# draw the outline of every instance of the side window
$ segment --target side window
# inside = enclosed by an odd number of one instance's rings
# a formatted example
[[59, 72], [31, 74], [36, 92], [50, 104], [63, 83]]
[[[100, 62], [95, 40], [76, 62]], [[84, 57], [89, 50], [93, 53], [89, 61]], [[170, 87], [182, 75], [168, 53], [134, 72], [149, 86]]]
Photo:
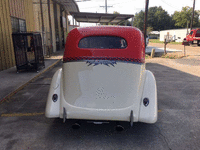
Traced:
[[91, 37], [86, 37], [80, 40], [78, 47], [81, 48], [89, 48], [106, 49], [124, 49], [127, 47], [127, 43], [126, 40], [120, 37], [110, 36], [93, 36]]
[[191, 31], [190, 34], [191, 36], [193, 33], [193, 31]]

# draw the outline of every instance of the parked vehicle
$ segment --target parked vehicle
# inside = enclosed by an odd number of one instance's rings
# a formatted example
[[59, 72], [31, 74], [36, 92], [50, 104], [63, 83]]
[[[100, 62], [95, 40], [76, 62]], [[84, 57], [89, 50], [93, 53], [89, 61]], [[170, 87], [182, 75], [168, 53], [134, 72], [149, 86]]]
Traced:
[[45, 115], [49, 118], [63, 118], [64, 123], [66, 119], [83, 119], [95, 121], [127, 121], [133, 124], [133, 122], [155, 123], [157, 120], [157, 92], [156, 83], [153, 73], [145, 69], [145, 52], [144, 37], [141, 31], [135, 27], [101, 26], [99, 27], [74, 28], [68, 35], [66, 42], [65, 50], [63, 58], [63, 67], [56, 72], [53, 77], [52, 80], [47, 101]]
[[191, 31], [186, 37], [187, 42], [188, 41], [190, 45], [196, 44], [196, 45], [200, 46], [200, 29], [195, 29], [191, 30]]

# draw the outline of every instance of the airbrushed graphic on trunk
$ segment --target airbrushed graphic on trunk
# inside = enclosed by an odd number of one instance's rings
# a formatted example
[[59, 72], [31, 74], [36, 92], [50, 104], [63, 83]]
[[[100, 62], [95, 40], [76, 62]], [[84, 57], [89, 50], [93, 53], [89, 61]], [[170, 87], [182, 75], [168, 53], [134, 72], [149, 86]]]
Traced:
[[91, 65], [96, 66], [100, 64], [103, 65], [101, 64], [111, 67], [109, 65], [113, 66], [114, 67], [115, 67], [114, 64], [117, 64], [116, 61], [112, 60], [88, 60], [87, 59], [86, 64], [88, 64], [89, 67]]

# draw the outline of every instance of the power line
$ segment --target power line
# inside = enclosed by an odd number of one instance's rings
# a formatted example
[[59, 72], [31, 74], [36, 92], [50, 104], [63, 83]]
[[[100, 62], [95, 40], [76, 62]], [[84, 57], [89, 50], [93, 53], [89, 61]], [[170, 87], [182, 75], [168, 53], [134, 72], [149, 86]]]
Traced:
[[112, 4], [115, 5], [121, 4], [125, 3], [132, 2], [132, 0], [124, 2], [123, 2]]
[[[112, 4], [112, 6], [106, 6], [108, 7], [113, 7], [113, 5], [116, 5], [127, 3], [132, 2], [132, 0], [127, 1], [118, 3], [116, 3]], [[95, 8], [100, 7], [105, 7], [105, 6], [101, 6], [97, 5], [99, 6], [95, 5], [97, 6], [85, 7], [80, 9], [84, 9]], [[136, 7], [134, 6], [133, 6], [134, 8]], [[92, 0], [94, 1], [96, 0]], [[99, 2], [99, 1], [98, 0], [98, 2]]]
[[175, 7], [171, 4], [170, 4], [164, 0], [161, 0], [161, 1], [171, 7], [175, 8], [176, 9], [180, 9], [177, 7]]
[[107, 6], [107, 0], [105, 0], [105, 6], [99, 6], [101, 7], [105, 7], [105, 13], [107, 13], [107, 8], [110, 7], [114, 7], [112, 6]]

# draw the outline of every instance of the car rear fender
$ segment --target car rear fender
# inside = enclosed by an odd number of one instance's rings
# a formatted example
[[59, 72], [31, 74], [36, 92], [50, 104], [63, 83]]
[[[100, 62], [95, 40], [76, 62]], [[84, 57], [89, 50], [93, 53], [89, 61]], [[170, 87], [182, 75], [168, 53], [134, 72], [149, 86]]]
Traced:
[[[59, 117], [60, 107], [60, 83], [62, 82], [60, 82], [62, 74], [62, 68], [58, 70], [57, 70], [52, 79], [49, 91], [47, 102], [46, 106], [45, 115], [47, 118], [54, 118]], [[53, 95], [56, 94], [57, 94], [57, 98], [53, 100]]]
[[[146, 71], [146, 76], [144, 86], [143, 93], [140, 106], [139, 119], [140, 122], [151, 123], [155, 123], [157, 120], [157, 90], [156, 81], [154, 76], [152, 72], [147, 70]], [[149, 102], [147, 106], [144, 105], [143, 101], [145, 98], [149, 99]]]

